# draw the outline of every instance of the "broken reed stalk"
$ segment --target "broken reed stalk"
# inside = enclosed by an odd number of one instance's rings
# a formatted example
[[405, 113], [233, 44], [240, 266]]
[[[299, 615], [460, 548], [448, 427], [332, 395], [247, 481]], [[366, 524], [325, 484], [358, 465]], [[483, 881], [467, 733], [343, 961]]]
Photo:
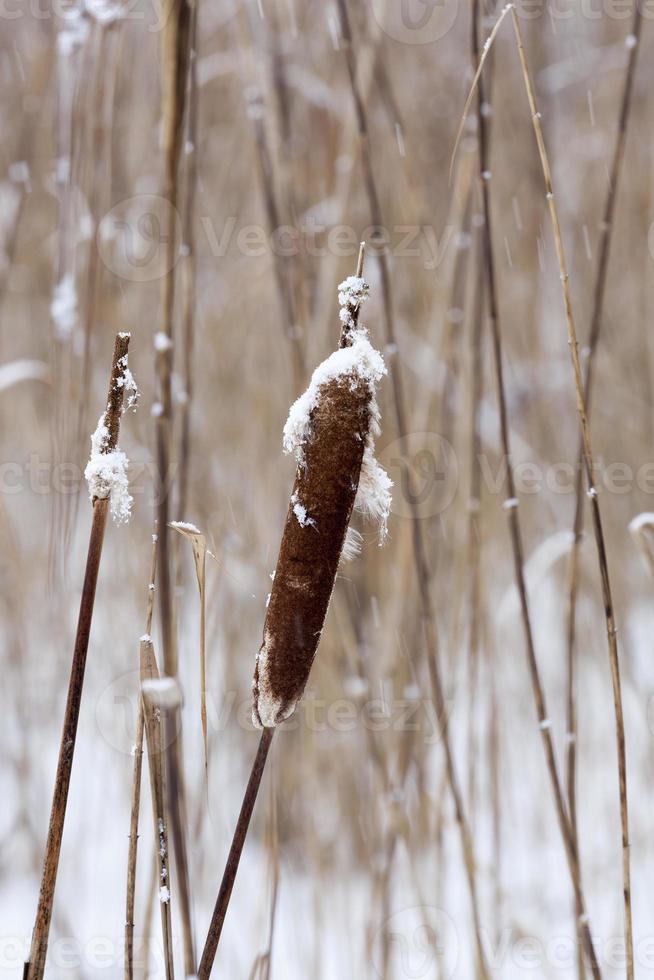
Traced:
[[[490, 150], [487, 117], [482, 108], [484, 104], [483, 63], [491, 44], [487, 42], [481, 55], [475, 36], [475, 53], [478, 59], [478, 66], [471, 94], [466, 102], [466, 111], [477, 85], [477, 111], [479, 135], [479, 170], [484, 220], [482, 235], [490, 325], [500, 422], [500, 433], [502, 452], [506, 461], [505, 508], [507, 512], [516, 583], [526, 644], [527, 660], [536, 710], [557, 817], [563, 841], [576, 904], [580, 910], [580, 925], [591, 971], [595, 980], [599, 980], [601, 973], [586, 913], [578, 855], [570, 825], [562, 783], [559, 774], [544, 689], [537, 660], [524, 571], [524, 552], [511, 453], [507, 403], [503, 369], [503, 345], [497, 293], [488, 174], [490, 170]], [[491, 34], [492, 39], [509, 8], [504, 8]]]
[[[429, 677], [440, 722], [449, 788], [453, 799], [457, 824], [460, 836], [474, 925], [478, 965], [482, 980], [487, 980], [489, 972], [481, 935], [481, 921], [475, 876], [476, 868], [473, 843], [466, 814], [450, 737], [444, 690], [440, 669], [438, 642], [430, 586], [430, 575], [417, 498], [410, 487], [413, 481], [411, 472], [407, 467], [406, 474], [409, 501], [412, 511], [412, 549], [419, 590], [419, 603], [426, 644]], [[337, 0], [340, 30], [357, 124], [364, 181], [372, 225], [379, 228], [385, 227], [373, 169], [366, 109], [357, 80], [357, 65], [347, 4], [347, 0]], [[403, 382], [397, 348], [390, 273], [387, 255], [383, 249], [378, 253], [387, 343], [393, 351], [390, 358], [390, 371], [397, 428], [400, 438], [408, 433]]]
[[[71, 669], [47, 839], [42, 877], [29, 959], [25, 966], [25, 980], [43, 980], [52, 910], [74, 753], [96, 589], [110, 498], [93, 499], [93, 515]], [[101, 449], [102, 453], [112, 453], [117, 447], [124, 392], [123, 376], [130, 340], [129, 334], [121, 333], [116, 336], [104, 421], [109, 436]]]
[[[175, 303], [176, 227], [181, 149], [184, 137], [184, 117], [192, 28], [191, 4], [187, 0], [166, 0], [164, 25], [161, 38], [164, 177], [164, 194], [168, 202], [166, 271], [163, 278], [161, 331], [166, 340], [157, 346], [156, 364], [160, 410], [156, 420], [156, 447], [158, 478], [157, 516], [159, 539], [159, 593], [164, 672], [169, 676], [177, 677], [177, 659], [171, 559], [169, 544], [169, 483], [171, 467], [173, 420], [172, 387], [174, 307]], [[178, 733], [167, 753], [171, 807], [171, 829], [176, 862], [184, 946], [184, 967], [187, 975], [195, 974], [195, 955], [191, 919], [188, 865], [184, 823], [185, 797], [180, 754], [180, 737]]]
[[[584, 382], [586, 412], [590, 416], [594, 360], [601, 329], [617, 194], [624, 154], [642, 26], [642, 4], [635, 2], [631, 32], [628, 36], [629, 52], [620, 105], [616, 137], [599, 235], [599, 256], [596, 271]], [[567, 642], [567, 704], [566, 708], [567, 732], [566, 776], [568, 805], [573, 835], [577, 842], [577, 812], [576, 789], [577, 759], [576, 629], [577, 603], [579, 584], [580, 548], [583, 532], [584, 517], [583, 500], [583, 442], [580, 438], [577, 460], [573, 538], [568, 567]], [[578, 967], [578, 977], [583, 978], [583, 962]]]
[[631, 902], [631, 879], [625, 735], [617, 636], [604, 533], [594, 475], [594, 459], [587, 413], [584, 379], [580, 361], [568, 272], [557, 207], [555, 202], [551, 172], [531, 75], [525, 52], [519, 21], [514, 8], [511, 13], [524, 81], [543, 175], [561, 282], [568, 338], [574, 377], [575, 392], [583, 446], [583, 453], [597, 554], [606, 624], [609, 659], [613, 690], [618, 766], [619, 798], [622, 844], [622, 861], [626, 963], [627, 980], [634, 980], [633, 930]]
[[[144, 727], [144, 708], [139, 683], [138, 700], [138, 709], [135, 742], [133, 752], [134, 756], [130, 816], [130, 825], [127, 874], [124, 969], [125, 980], [133, 980], [133, 947], [135, 919], [135, 896], [141, 785]], [[153, 616], [158, 535], [156, 521], [152, 538], [152, 548], [147, 603], [145, 634], [151, 634]]]
[[[292, 405], [284, 432], [284, 449], [296, 456], [296, 472], [263, 628], [263, 641], [256, 659], [253, 687], [253, 722], [263, 733], [235, 831], [198, 972], [199, 980], [207, 980], [210, 974], [274, 729], [292, 714], [304, 690], [321, 635], [353, 509], [365, 500], [371, 515], [376, 513], [372, 503], [382, 501], [379, 511], [385, 520], [390, 503], [388, 478], [375, 461], [373, 453], [378, 414], [375, 396], [376, 385], [386, 370], [381, 357], [371, 346], [364, 331], [359, 330], [359, 309], [367, 295], [367, 285], [359, 275], [345, 280], [339, 289], [341, 329], [339, 348], [315, 370], [308, 390]], [[362, 270], [363, 252], [361, 248], [357, 272]]]

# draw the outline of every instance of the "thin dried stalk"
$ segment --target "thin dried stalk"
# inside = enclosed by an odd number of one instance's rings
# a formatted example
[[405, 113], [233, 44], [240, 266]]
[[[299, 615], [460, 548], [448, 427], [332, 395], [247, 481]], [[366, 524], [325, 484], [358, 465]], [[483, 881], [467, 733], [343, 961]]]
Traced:
[[[248, 102], [248, 115], [252, 125], [255, 139], [257, 167], [269, 236], [273, 239], [283, 224], [270, 143], [266, 126], [267, 109], [264, 97], [256, 80], [256, 67], [253, 62], [251, 39], [252, 31], [248, 11], [244, 10], [242, 17], [248, 20], [248, 38], [239, 18], [237, 22], [241, 52], [249, 56], [249, 62], [246, 67], [249, 77], [247, 96]], [[273, 271], [284, 335], [289, 343], [294, 391], [300, 392], [305, 373], [303, 337], [298, 319], [297, 292], [293, 277], [293, 270], [288, 260], [281, 255], [279, 249], [273, 249]], [[285, 101], [281, 111], [284, 126], [289, 127], [288, 105]], [[275, 86], [278, 97], [281, 81], [277, 77]]]
[[191, 9], [189, 79], [185, 191], [182, 220], [184, 253], [181, 267], [183, 367], [184, 397], [180, 405], [180, 465], [177, 500], [177, 513], [180, 520], [186, 512], [190, 468], [191, 416], [194, 389], [193, 380], [193, 360], [195, 336], [195, 284], [196, 266], [195, 243], [195, 201], [197, 185], [197, 143], [198, 137], [197, 124], [199, 93], [197, 78], [197, 32], [198, 2], [194, 2]]
[[[420, 518], [414, 493], [408, 491], [413, 511], [411, 523], [413, 554], [419, 589], [420, 611], [428, 655], [428, 667], [435, 705], [441, 724], [441, 730], [449, 787], [453, 798], [457, 823], [460, 835], [474, 924], [478, 966], [484, 980], [490, 976], [481, 936], [481, 923], [475, 876], [475, 861], [473, 844], [466, 815], [450, 737], [443, 684], [440, 671], [437, 635], [429, 584], [430, 576]], [[385, 227], [373, 169], [366, 109], [357, 80], [356, 60], [346, 0], [337, 0], [341, 35], [357, 122], [364, 181], [372, 225], [376, 227]], [[379, 256], [387, 344], [396, 346], [396, 337], [390, 273], [386, 253], [381, 249]], [[393, 355], [389, 361], [397, 428], [400, 437], [408, 433], [403, 381], [399, 359]], [[407, 470], [407, 479], [411, 484], [411, 473]]]
[[160, 907], [166, 976], [166, 980], [173, 980], [174, 976], [172, 937], [171, 898], [172, 888], [168, 844], [168, 815], [171, 809], [168, 804], [165, 757], [167, 753], [165, 714], [155, 698], [146, 693], [144, 683], [159, 680], [159, 673], [150, 636], [146, 635], [141, 638], [140, 651], [140, 668], [145, 732], [147, 741], [154, 833], [154, 846], [156, 851], [158, 876], [157, 889]]
[[[136, 878], [142, 766], [144, 727], [144, 714], [143, 701], [139, 690], [135, 745], [133, 751], [134, 757], [132, 785], [127, 875], [124, 970], [126, 980], [133, 980], [133, 952]], [[154, 603], [157, 545], [156, 523], [152, 539], [152, 550], [147, 603], [145, 634], [151, 634]]]
[[206, 561], [207, 549], [205, 535], [192, 525], [181, 522], [173, 522], [169, 525], [190, 541], [192, 549], [197, 580], [200, 603], [200, 673], [201, 721], [203, 736], [205, 764], [205, 780], [208, 785], [208, 732], [206, 698]]
[[[109, 504], [109, 498], [93, 499], [93, 515], [71, 669], [49, 825], [41, 884], [29, 958], [25, 966], [25, 977], [29, 980], [41, 980], [44, 973], [52, 910], [74, 753], [96, 589]], [[111, 453], [117, 445], [124, 394], [123, 375], [130, 339], [129, 334], [120, 334], [116, 336], [104, 423], [109, 434], [102, 451]]]
[[[562, 836], [576, 903], [580, 910], [580, 924], [592, 974], [598, 980], [601, 975], [586, 913], [577, 852], [570, 825], [563, 788], [558, 771], [553, 739], [544, 690], [536, 656], [524, 571], [524, 553], [513, 469], [511, 459], [508, 414], [503, 371], [502, 337], [498, 306], [492, 232], [489, 183], [485, 176], [489, 169], [489, 137], [486, 117], [483, 111], [484, 93], [482, 71], [484, 61], [490, 49], [490, 43], [497, 33], [497, 27], [508, 11], [513, 9], [510, 3], [504, 9], [483, 50], [471, 93], [466, 102], [466, 112], [471, 103], [474, 90], [478, 86], [479, 169], [484, 216], [483, 237], [489, 312], [500, 421], [501, 448], [506, 461], [505, 507], [507, 511], [516, 582], [526, 643], [527, 660], [541, 737], [559, 825]], [[480, 54], [475, 36], [475, 54]]]
[[[162, 62], [164, 192], [169, 204], [168, 212], [166, 273], [163, 279], [161, 329], [168, 342], [158, 345], [156, 362], [160, 408], [156, 428], [156, 450], [159, 481], [157, 511], [159, 531], [159, 589], [164, 672], [174, 678], [177, 674], [177, 660], [170, 556], [168, 535], [169, 509], [168, 481], [171, 467], [173, 414], [171, 383], [173, 362], [173, 334], [175, 291], [176, 223], [178, 197], [180, 152], [184, 136], [184, 116], [192, 27], [191, 5], [185, 0], [167, 0], [161, 48]], [[195, 974], [195, 956], [191, 918], [189, 878], [184, 819], [185, 796], [180, 755], [180, 736], [178, 732], [169, 748], [167, 755], [169, 786], [171, 805], [171, 829], [178, 875], [180, 906], [184, 943], [184, 967], [187, 975]]]
[[[630, 38], [631, 42], [622, 92], [616, 138], [599, 236], [599, 256], [596, 273], [588, 346], [588, 356], [585, 364], [584, 385], [586, 412], [590, 415], [594, 362], [601, 329], [617, 194], [624, 154], [642, 26], [642, 12], [640, 3], [635, 3]], [[579, 581], [580, 548], [583, 532], [584, 515], [583, 502], [583, 444], [580, 439], [576, 479], [573, 542], [568, 565], [567, 648], [567, 733], [566, 777], [568, 804], [573, 835], [577, 843], [577, 820], [576, 777], [577, 769], [576, 618]], [[578, 962], [578, 976], [583, 979], [584, 971], [583, 960]]]
[[605, 541], [598, 496], [594, 481], [594, 460], [587, 412], [583, 373], [581, 367], [568, 273], [557, 207], [555, 201], [550, 166], [535, 96], [535, 92], [524, 48], [518, 17], [512, 8], [512, 20], [543, 174], [561, 281], [567, 328], [574, 378], [575, 390], [583, 447], [583, 452], [598, 560], [607, 633], [609, 659], [612, 679], [618, 761], [619, 799], [622, 839], [622, 861], [626, 960], [626, 972], [628, 980], [633, 980], [634, 968], [628, 804], [625, 735], [617, 636]]

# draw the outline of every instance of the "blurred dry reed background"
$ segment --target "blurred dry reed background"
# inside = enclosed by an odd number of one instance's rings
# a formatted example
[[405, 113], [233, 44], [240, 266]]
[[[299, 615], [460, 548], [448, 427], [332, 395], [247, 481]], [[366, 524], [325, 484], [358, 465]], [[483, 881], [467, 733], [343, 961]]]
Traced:
[[[509, 9], [490, 49], [453, 158], [456, 139], [478, 58], [502, 10], [481, 2], [260, 0], [197, 4], [87, 0], [86, 5], [15, 0], [0, 9], [1, 130], [0, 199], [0, 553], [3, 687], [0, 836], [0, 972], [18, 978], [29, 955], [92, 512], [83, 473], [105, 393], [115, 334], [130, 331], [130, 366], [142, 392], [137, 410], [122, 417], [120, 445], [130, 459], [131, 521], [106, 527], [48, 947], [46, 977], [127, 976], [125, 919], [134, 778], [154, 703], [139, 722], [140, 673], [178, 675], [166, 716], [171, 941], [166, 964], [160, 914], [160, 829], [149, 800], [151, 772], [143, 770], [133, 905], [133, 977], [185, 976], [197, 970], [258, 737], [251, 720], [251, 680], [295, 470], [280, 446], [289, 407], [339, 341], [338, 283], [354, 273], [363, 238], [370, 295], [361, 315], [390, 372], [378, 391], [383, 426], [376, 453], [395, 483], [387, 542], [379, 549], [375, 526], [353, 518], [364, 539], [361, 556], [341, 567], [304, 699], [274, 739], [211, 975], [256, 980], [654, 976], [652, 780], [654, 769], [652, 330], [652, 9], [617, 0], [516, 4], [540, 119], [532, 119]], [[633, 963], [627, 959], [616, 723], [605, 613], [586, 481], [579, 483], [580, 429], [560, 275], [574, 312], [587, 405], [617, 632], [627, 762]], [[533, 123], [542, 127], [567, 265], [560, 268]], [[169, 521], [192, 522], [202, 533], [200, 567], [187, 536], [167, 530]], [[534, 665], [544, 694], [540, 711], [533, 706]], [[158, 518], [157, 574], [154, 580], [152, 533]]]

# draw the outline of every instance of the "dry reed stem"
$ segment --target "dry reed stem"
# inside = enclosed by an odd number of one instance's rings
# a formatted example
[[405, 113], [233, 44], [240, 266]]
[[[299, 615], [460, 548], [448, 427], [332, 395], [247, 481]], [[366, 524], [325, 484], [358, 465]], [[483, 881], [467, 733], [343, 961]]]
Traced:
[[[482, 234], [490, 324], [499, 413], [502, 451], [507, 463], [505, 497], [516, 582], [526, 643], [527, 659], [539, 726], [559, 825], [563, 840], [576, 903], [580, 910], [580, 921], [591, 970], [596, 980], [602, 977], [587, 919], [577, 852], [571, 830], [562, 786], [557, 766], [553, 739], [544, 690], [536, 655], [524, 570], [524, 552], [511, 454], [508, 414], [503, 368], [502, 336], [496, 285], [495, 262], [492, 238], [492, 219], [489, 182], [482, 175], [489, 171], [489, 134], [486, 116], [482, 110], [484, 102], [483, 64], [491, 48], [490, 42], [497, 34], [497, 30], [508, 10], [512, 9], [509, 5], [503, 11], [484, 47], [465, 110], [469, 109], [475, 89], [478, 95], [477, 112], [479, 135], [479, 170], [484, 219]], [[478, 42], [475, 34], [475, 55], [479, 53]]]
[[[246, 92], [248, 116], [252, 124], [255, 141], [258, 176], [261, 189], [268, 233], [272, 240], [283, 225], [281, 217], [272, 156], [266, 125], [266, 104], [256, 76], [257, 70], [254, 63], [251, 36], [252, 31], [247, 11], [241, 15], [248, 21], [248, 34], [244, 28], [240, 16], [236, 22], [238, 41], [242, 56], [248, 60], [245, 67], [249, 82]], [[297, 312], [297, 291], [294, 284], [288, 258], [281, 255], [279, 249], [273, 249], [273, 272], [282, 323], [282, 332], [289, 344], [294, 394], [300, 393], [305, 374], [303, 339], [300, 333]], [[287, 119], [286, 104], [282, 112]]]
[[[599, 257], [596, 272], [588, 345], [588, 356], [585, 364], [584, 385], [586, 412], [590, 415], [594, 361], [601, 328], [617, 195], [624, 154], [642, 26], [642, 7], [637, 1], [635, 5], [630, 37], [636, 40], [630, 47], [620, 104], [617, 130], [599, 237]], [[575, 508], [573, 526], [573, 541], [568, 565], [567, 646], [567, 675], [566, 736], [567, 740], [566, 773], [568, 804], [573, 835], [577, 842], [576, 772], [577, 766], [576, 619], [579, 584], [580, 547], [583, 534], [584, 513], [583, 506], [583, 444], [580, 439], [575, 490]], [[578, 963], [578, 976], [583, 979], [584, 972], [583, 961]]]
[[[428, 668], [436, 709], [440, 722], [449, 786], [454, 802], [456, 819], [460, 835], [474, 924], [478, 964], [481, 976], [488, 979], [489, 972], [481, 936], [481, 922], [475, 876], [474, 848], [467, 820], [451, 743], [444, 691], [439, 664], [438, 642], [429, 584], [430, 576], [420, 518], [415, 495], [409, 491], [412, 512], [412, 539], [414, 563], [418, 581], [421, 618], [428, 655]], [[357, 123], [364, 180], [372, 225], [381, 228], [385, 226], [373, 170], [366, 110], [357, 81], [357, 68], [352, 34], [346, 0], [337, 0], [341, 36]], [[408, 433], [403, 383], [399, 359], [394, 353], [389, 360], [398, 435], [403, 436]], [[396, 339], [390, 275], [387, 257], [383, 249], [379, 255], [387, 343], [396, 347]], [[407, 481], [411, 484], [411, 473], [407, 469]]]
[[619, 788], [619, 802], [621, 826], [625, 942], [627, 963], [626, 972], [628, 980], [633, 980], [634, 968], [630, 856], [625, 735], [617, 636], [605, 541], [598, 496], [594, 481], [594, 459], [587, 413], [583, 374], [580, 362], [577, 336], [573, 313], [569, 279], [557, 208], [554, 196], [550, 166], [537, 107], [533, 83], [525, 52], [518, 18], [512, 8], [512, 18], [524, 81], [543, 174], [561, 281], [567, 328], [574, 378], [575, 391], [583, 445], [583, 452], [598, 560], [606, 624], [610, 667], [612, 679], [617, 744]]
[[191, 443], [191, 415], [194, 390], [193, 377], [193, 358], [195, 343], [196, 258], [195, 239], [195, 204], [197, 185], [197, 124], [199, 93], [197, 78], [197, 22], [199, 2], [195, 1], [191, 7], [189, 79], [185, 189], [182, 219], [184, 252], [181, 268], [183, 371], [184, 392], [185, 396], [180, 405], [180, 465], [177, 498], [177, 514], [180, 521], [186, 512], [190, 469]]
[[[71, 669], [47, 839], [42, 877], [29, 959], [25, 966], [25, 977], [29, 980], [41, 980], [44, 974], [51, 917], [74, 753], [96, 589], [110, 498], [95, 499], [93, 501], [93, 515]], [[122, 380], [130, 339], [129, 334], [118, 334], [115, 342], [104, 423], [108, 431], [108, 437], [102, 451], [111, 453], [117, 445], [125, 385], [117, 383]]]
[[[167, 712], [157, 703], [156, 699], [146, 696], [143, 683], [160, 679], [152, 642], [148, 634], [141, 638], [140, 649], [140, 672], [145, 733], [148, 750], [148, 765], [150, 780], [153, 817], [154, 841], [158, 870], [156, 890], [159, 897], [166, 980], [174, 980], [171, 904], [172, 886], [170, 871], [168, 840], [168, 817], [172, 807], [166, 781], [166, 757], [170, 748], [166, 743], [169, 733], [165, 724]], [[165, 901], [160, 890], [164, 887], [169, 890]]]
[[[133, 751], [134, 757], [130, 814], [130, 826], [128, 856], [125, 931], [124, 973], [126, 980], [133, 980], [133, 952], [136, 878], [142, 767], [144, 729], [144, 713], [143, 700], [139, 689], [135, 744]], [[151, 634], [153, 614], [158, 534], [156, 521], [152, 538], [152, 547], [150, 571], [147, 596], [145, 634]]]
[[[161, 36], [164, 179], [164, 194], [169, 204], [168, 212], [166, 271], [162, 281], [162, 313], [160, 330], [168, 340], [157, 349], [156, 363], [160, 409], [156, 424], [156, 452], [159, 483], [158, 490], [157, 517], [159, 530], [159, 593], [164, 673], [175, 678], [177, 674], [177, 658], [171, 560], [168, 528], [170, 504], [168, 486], [172, 457], [173, 412], [172, 395], [173, 335], [175, 297], [176, 221], [179, 192], [179, 172], [180, 156], [184, 135], [184, 116], [192, 27], [191, 5], [185, 0], [166, 0], [164, 11], [165, 19]], [[171, 830], [176, 862], [184, 945], [184, 966], [187, 976], [195, 973], [195, 956], [191, 918], [189, 876], [184, 820], [185, 794], [180, 755], [181, 729], [166, 752], [171, 806]]]
[[206, 701], [206, 563], [207, 549], [205, 535], [200, 532], [193, 526], [178, 522], [172, 522], [170, 526], [190, 541], [193, 555], [200, 603], [200, 622], [199, 627], [200, 649], [200, 685], [201, 723], [203, 736], [205, 771], [205, 782], [208, 793], [208, 727]]

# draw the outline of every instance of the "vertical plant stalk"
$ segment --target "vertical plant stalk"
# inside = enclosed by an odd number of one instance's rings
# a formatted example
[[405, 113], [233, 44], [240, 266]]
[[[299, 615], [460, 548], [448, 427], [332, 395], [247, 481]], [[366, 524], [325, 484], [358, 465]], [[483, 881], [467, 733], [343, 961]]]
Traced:
[[177, 516], [181, 521], [186, 513], [190, 469], [191, 415], [194, 389], [193, 380], [193, 359], [195, 343], [195, 297], [196, 257], [195, 234], [195, 204], [197, 185], [198, 128], [197, 124], [199, 93], [197, 77], [197, 27], [198, 3], [194, 2], [191, 11], [190, 42], [190, 57], [188, 75], [188, 110], [185, 190], [182, 220], [184, 253], [181, 267], [183, 362], [184, 397], [180, 405], [180, 465], [177, 500]]
[[166, 723], [168, 711], [156, 697], [146, 692], [145, 684], [159, 680], [159, 672], [150, 635], [143, 635], [140, 645], [140, 672], [145, 734], [148, 751], [148, 766], [150, 778], [157, 874], [156, 894], [159, 899], [165, 964], [166, 980], [174, 980], [171, 903], [172, 887], [170, 869], [168, 839], [168, 818], [172, 808], [169, 804], [170, 798], [166, 784], [166, 759], [169, 749], [168, 739], [170, 732]]
[[[43, 980], [54, 896], [81, 703], [83, 685], [96, 590], [109, 504], [109, 497], [93, 500], [93, 515], [71, 669], [50, 818], [40, 890], [29, 958], [25, 966], [25, 977], [29, 980]], [[117, 445], [125, 386], [121, 383], [130, 339], [129, 334], [118, 334], [116, 338], [104, 422], [109, 434], [102, 451], [107, 453], [115, 450]]]
[[[571, 829], [562, 785], [557, 766], [554, 744], [543, 685], [537, 660], [524, 571], [524, 556], [521, 526], [511, 454], [506, 388], [504, 383], [502, 334], [499, 313], [492, 232], [492, 218], [489, 181], [486, 176], [490, 171], [490, 144], [482, 66], [490, 46], [488, 42], [481, 54], [476, 29], [473, 33], [474, 55], [479, 66], [475, 78], [477, 89], [477, 111], [479, 142], [479, 172], [484, 220], [482, 235], [489, 315], [500, 423], [500, 433], [502, 452], [506, 461], [505, 506], [507, 513], [516, 582], [526, 643], [527, 659], [539, 727], [559, 825], [562, 836], [576, 904], [580, 911], [580, 925], [591, 971], [595, 980], [599, 980], [601, 973], [593, 943], [585, 907], [578, 857]], [[493, 37], [506, 12], [505, 8], [493, 31]]]
[[[164, 193], [169, 205], [168, 212], [166, 271], [163, 281], [161, 330], [167, 341], [157, 346], [157, 373], [160, 409], [156, 429], [157, 466], [159, 479], [157, 510], [159, 541], [159, 590], [164, 673], [172, 678], [177, 676], [177, 660], [169, 535], [169, 485], [172, 456], [173, 411], [172, 400], [173, 334], [175, 295], [176, 233], [180, 154], [184, 135], [184, 114], [190, 52], [192, 18], [190, 4], [185, 0], [167, 0], [161, 47], [162, 77], [164, 179]], [[176, 862], [184, 945], [184, 966], [186, 975], [195, 974], [195, 957], [191, 919], [188, 861], [184, 825], [185, 797], [180, 758], [180, 736], [178, 733], [167, 751], [171, 829]]]
[[511, 13], [520, 60], [544, 181], [562, 287], [569, 346], [573, 368], [575, 391], [582, 438], [584, 462], [597, 552], [606, 625], [614, 704], [618, 764], [619, 798], [622, 844], [622, 861], [626, 963], [627, 980], [634, 980], [633, 932], [631, 901], [631, 882], [625, 735], [617, 636], [605, 541], [597, 491], [594, 480], [594, 459], [587, 413], [583, 374], [580, 362], [576, 329], [574, 320], [569, 279], [557, 207], [555, 202], [551, 172], [531, 75], [527, 60], [518, 18], [513, 8]]
[[[629, 52], [620, 105], [616, 137], [609, 177], [609, 183], [604, 206], [599, 238], [599, 256], [596, 273], [588, 346], [588, 355], [585, 366], [584, 385], [586, 414], [590, 415], [594, 360], [601, 329], [617, 195], [623, 161], [642, 27], [642, 6], [637, 2], [634, 6]], [[577, 811], [576, 788], [577, 766], [577, 702], [576, 685], [577, 663], [576, 637], [580, 552], [584, 521], [583, 496], [583, 441], [580, 440], [576, 478], [573, 539], [568, 568], [567, 649], [567, 731], [566, 776], [568, 805], [573, 835], [577, 843]], [[579, 960], [578, 975], [583, 979], [584, 971], [583, 960]]]
[[[473, 844], [466, 815], [450, 737], [444, 690], [440, 670], [437, 634], [429, 584], [430, 576], [417, 498], [411, 491], [412, 476], [408, 468], [406, 474], [412, 511], [412, 548], [419, 589], [420, 611], [428, 655], [428, 669], [436, 709], [440, 722], [448, 781], [454, 804], [456, 820], [460, 836], [474, 925], [478, 966], [481, 977], [485, 980], [490, 976], [481, 935], [481, 922], [475, 875], [475, 861]], [[355, 52], [346, 0], [337, 0], [341, 36], [357, 123], [364, 180], [372, 225], [379, 227], [385, 227], [372, 164], [367, 114], [357, 79]], [[379, 260], [387, 344], [396, 346], [396, 337], [390, 273], [387, 256], [381, 249]], [[389, 360], [396, 423], [399, 437], [408, 433], [403, 383], [399, 360], [396, 354], [392, 354]]]
[[[138, 711], [135, 742], [133, 751], [134, 757], [132, 785], [127, 875], [124, 970], [125, 980], [133, 980], [133, 949], [135, 918], [135, 898], [138, 840], [144, 730], [144, 707], [139, 685], [138, 704]], [[145, 635], [151, 634], [154, 603], [156, 564], [158, 535], [156, 522], [152, 539], [152, 549], [147, 604]]]
[[263, 728], [261, 737], [245, 793], [216, 902], [203, 952], [197, 972], [198, 980], [209, 980], [215, 956], [232, 892], [242, 852], [275, 729], [271, 728]]

